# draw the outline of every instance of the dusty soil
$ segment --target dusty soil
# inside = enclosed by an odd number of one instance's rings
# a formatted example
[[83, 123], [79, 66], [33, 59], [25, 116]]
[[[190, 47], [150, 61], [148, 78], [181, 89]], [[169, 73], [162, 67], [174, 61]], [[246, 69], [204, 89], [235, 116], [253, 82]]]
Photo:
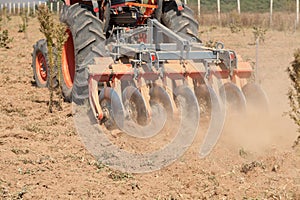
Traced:
[[[71, 104], [63, 103], [63, 111], [56, 111], [51, 114], [47, 112], [47, 108], [49, 93], [47, 89], [36, 88], [32, 83], [31, 53], [33, 44], [42, 37], [38, 29], [38, 23], [36, 19], [30, 19], [26, 33], [18, 33], [19, 26], [22, 22], [20, 17], [14, 17], [4, 27], [8, 28], [10, 36], [14, 38], [10, 49], [0, 49], [0, 170], [0, 199], [143, 199], [300, 199], [300, 146], [292, 147], [297, 137], [296, 128], [287, 116], [282, 115], [289, 109], [286, 95], [289, 85], [288, 77], [285, 70], [292, 60], [294, 50], [300, 47], [300, 32], [287, 32], [267, 31], [265, 42], [260, 45], [259, 52], [259, 79], [269, 97], [270, 105], [270, 116], [246, 120], [238, 123], [228, 125], [224, 130], [220, 140], [210, 155], [203, 159], [199, 158], [198, 153], [202, 138], [201, 133], [206, 125], [201, 126], [200, 135], [186, 154], [171, 165], [159, 171], [143, 174], [128, 174], [112, 170], [98, 162], [93, 157], [85, 148], [75, 130], [72, 117]], [[228, 28], [218, 28], [212, 32], [202, 34], [203, 41], [214, 40], [224, 41], [227, 48], [235, 49], [246, 61], [255, 62], [255, 49], [252, 31], [247, 29], [242, 33], [232, 34]], [[208, 30], [209, 26], [201, 29]]]

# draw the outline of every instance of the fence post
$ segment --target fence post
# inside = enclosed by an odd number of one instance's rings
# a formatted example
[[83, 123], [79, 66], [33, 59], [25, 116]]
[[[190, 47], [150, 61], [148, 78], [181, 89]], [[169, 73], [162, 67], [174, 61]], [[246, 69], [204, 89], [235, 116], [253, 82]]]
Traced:
[[36, 4], [34, 0], [33, 5], [33, 14], [34, 16], [36, 11], [35, 8], [36, 10], [35, 5], [36, 7], [35, 3]]
[[25, 1], [22, 5], [22, 13], [24, 14], [26, 12]]
[[16, 6], [14, 2], [13, 4], [13, 13], [15, 16], [16, 12]]
[[18, 5], [18, 14], [17, 12], [18, 16], [20, 13], [20, 3], [16, 4]]
[[259, 60], [259, 37], [257, 38], [255, 44], [256, 42], [256, 56], [255, 69], [254, 73], [255, 79], [256, 84], [258, 81], [258, 74]]
[[38, 1], [38, 6], [42, 5], [41, 4], [41, 1]]
[[240, 7], [240, 0], [237, 0], [237, 6], [238, 14], [242, 13], [241, 12]]
[[5, 12], [5, 16], [8, 12], [8, 7], [6, 2], [4, 6], [5, 10], [4, 9]]
[[272, 26], [272, 22], [273, 8], [273, 0], [270, 0], [270, 26]]
[[298, 26], [299, 22], [299, 0], [296, 0], [296, 23]]
[[201, 0], [198, 0], [198, 16], [200, 19], [201, 6]]
[[53, 12], [53, 2], [51, 2], [50, 5], [50, 11]]
[[217, 0], [217, 7], [218, 17], [219, 23], [221, 19], [220, 12], [220, 0]]
[[57, 11], [58, 16], [60, 13], [60, 3], [61, 2], [57, 1], [57, 7], [56, 5]]
[[30, 2], [28, 2], [28, 10], [27, 11], [29, 16], [30, 14]]
[[9, 15], [11, 15], [12, 11], [12, 3], [10, 1], [9, 6]]

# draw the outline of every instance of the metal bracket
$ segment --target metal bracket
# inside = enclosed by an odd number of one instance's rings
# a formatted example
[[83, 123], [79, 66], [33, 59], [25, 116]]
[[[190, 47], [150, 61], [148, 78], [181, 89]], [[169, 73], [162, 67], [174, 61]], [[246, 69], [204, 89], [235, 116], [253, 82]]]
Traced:
[[184, 7], [181, 1], [179, 0], [175, 0], [175, 2], [177, 6], [177, 10], [180, 11], [184, 10]]
[[97, 18], [99, 18], [99, 6], [97, 0], [92, 0], [93, 10], [96, 14]]
[[133, 67], [134, 71], [134, 77], [132, 77], [136, 80], [138, 80], [139, 76], [139, 66], [141, 65], [141, 61], [139, 60], [132, 60], [131, 63]]
[[203, 61], [203, 62], [205, 69], [205, 73], [204, 77], [208, 80], [209, 80], [211, 74], [211, 70], [210, 65], [207, 61]]

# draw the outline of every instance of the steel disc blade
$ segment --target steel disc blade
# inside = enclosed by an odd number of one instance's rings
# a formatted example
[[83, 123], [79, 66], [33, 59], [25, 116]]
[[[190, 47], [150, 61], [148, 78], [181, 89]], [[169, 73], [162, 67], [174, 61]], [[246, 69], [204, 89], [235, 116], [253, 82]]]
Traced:
[[201, 84], [201, 85], [194, 87], [194, 91], [197, 98], [197, 99], [199, 106], [201, 114], [209, 114], [210, 110], [212, 105], [211, 104], [210, 95], [208, 87], [206, 84]]
[[[171, 121], [173, 116], [173, 109], [170, 97], [168, 93], [167, 93], [165, 89], [164, 90], [161, 86], [155, 85], [150, 89], [149, 93], [150, 97], [150, 103], [151, 107], [152, 107], [159, 104], [160, 105], [164, 108], [164, 111], [168, 118], [167, 120]], [[165, 122], [168, 123], [168, 121]]]
[[226, 108], [227, 114], [232, 115], [237, 115], [244, 114], [246, 110], [246, 100], [244, 95], [240, 88], [231, 82], [226, 82], [228, 83], [223, 84], [219, 91], [220, 91], [220, 95], [223, 100], [223, 96], [224, 97]]
[[[123, 99], [125, 109], [126, 107], [126, 99], [136, 98], [135, 103], [138, 108], [137, 110], [140, 112], [140, 116], [145, 119], [145, 117], [147, 121], [143, 121], [143, 124], [139, 123], [133, 120], [125, 120], [124, 125], [122, 128], [122, 131], [131, 136], [138, 138], [149, 138], [154, 136], [164, 131], [165, 129], [172, 120], [173, 114], [173, 110], [170, 98], [167, 92], [160, 86], [155, 85], [149, 90], [150, 100], [151, 118], [147, 120], [148, 114], [146, 107], [145, 102], [143, 98], [138, 89], [131, 86], [126, 87], [123, 92]], [[143, 120], [142, 118], [138, 120]]]
[[86, 147], [96, 158], [96, 159], [112, 168], [122, 171], [133, 173], [143, 173], [158, 170], [172, 163], [181, 156], [182, 156], [187, 149], [191, 146], [198, 131], [199, 111], [197, 100], [192, 91], [186, 87], [179, 87], [174, 91], [180, 112], [180, 119], [177, 123], [179, 128], [176, 130], [174, 138], [168, 143], [157, 150], [151, 152], [139, 153], [130, 152], [120, 147], [112, 142], [102, 129], [102, 126], [100, 126], [91, 122], [90, 118], [93, 117], [93, 113], [90, 108], [73, 104], [74, 120], [77, 130], [83, 141]]
[[99, 95], [99, 101], [100, 105], [105, 112], [105, 109], [108, 116], [107, 119], [103, 119], [105, 120], [104, 125], [110, 130], [117, 128], [122, 129], [124, 125], [124, 109], [121, 101], [118, 95], [115, 90], [109, 87], [105, 87], [107, 88], [102, 89]]
[[202, 158], [208, 155], [216, 144], [222, 132], [224, 126], [225, 118], [225, 111], [222, 107], [219, 100], [218, 96], [211, 86], [207, 85], [206, 87], [207, 89], [210, 101], [210, 106], [211, 116], [208, 130], [207, 131], [203, 142], [200, 148], [200, 157]]
[[248, 83], [244, 86], [243, 86], [242, 90], [245, 96], [247, 103], [247, 112], [266, 113], [268, 112], [269, 102], [266, 94], [260, 85], [259, 85], [255, 83]]
[[146, 104], [139, 90], [136, 88], [132, 86], [128, 86], [123, 90], [122, 95], [123, 105], [126, 112], [127, 110], [127, 119], [131, 120], [142, 126], [147, 124], [148, 115], [147, 111]]

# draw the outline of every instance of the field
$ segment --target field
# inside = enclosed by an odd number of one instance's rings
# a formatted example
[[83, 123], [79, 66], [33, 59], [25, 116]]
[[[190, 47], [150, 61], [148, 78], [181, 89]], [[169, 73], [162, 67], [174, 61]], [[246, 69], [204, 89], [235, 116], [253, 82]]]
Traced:
[[[201, 133], [206, 125], [201, 126], [199, 135], [186, 153], [173, 164], [156, 172], [141, 174], [131, 174], [115, 171], [97, 162], [85, 148], [76, 132], [73, 122], [71, 104], [63, 103], [63, 111], [48, 112], [49, 90], [36, 88], [32, 81], [31, 54], [33, 45], [38, 39], [42, 38], [37, 19], [30, 18], [27, 29], [25, 33], [18, 33], [19, 26], [22, 22], [21, 17], [13, 17], [3, 27], [9, 29], [9, 36], [15, 38], [8, 49], [0, 48], [0, 172], [0, 199], [171, 199], [295, 199], [300, 199], [300, 145], [295, 143], [297, 136], [296, 127], [284, 113], [289, 110], [286, 94], [289, 86], [288, 76], [286, 70], [293, 58], [293, 53], [296, 48], [300, 48], [300, 32], [280, 31], [267, 30], [264, 43], [259, 44], [259, 58], [258, 79], [268, 95], [270, 103], [270, 115], [262, 118], [248, 119], [241, 123], [231, 124], [226, 126], [218, 143], [210, 155], [203, 159], [199, 159], [198, 152], [202, 139]], [[219, 27], [211, 30], [211, 27], [200, 27], [201, 37], [204, 42], [211, 40], [223, 42], [227, 48], [236, 50], [243, 58], [251, 63], [255, 63], [255, 47], [252, 29], [245, 29], [238, 33], [231, 33], [230, 29]]]

